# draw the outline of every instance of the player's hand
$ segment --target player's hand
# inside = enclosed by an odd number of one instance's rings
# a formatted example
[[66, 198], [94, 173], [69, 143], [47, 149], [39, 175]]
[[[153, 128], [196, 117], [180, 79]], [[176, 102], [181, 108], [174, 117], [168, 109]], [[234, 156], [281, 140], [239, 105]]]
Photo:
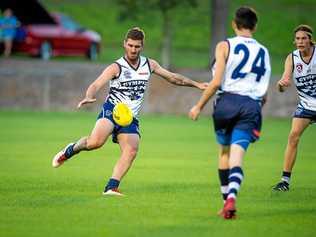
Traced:
[[195, 105], [195, 106], [192, 107], [188, 115], [190, 119], [194, 120], [194, 121], [198, 119], [200, 112], [201, 111], [199, 107]]
[[78, 109], [80, 109], [83, 105], [93, 103], [97, 100], [94, 98], [84, 98], [82, 101], [81, 100], [77, 106]]
[[278, 81], [277, 85], [278, 91], [283, 92], [284, 92], [286, 88], [290, 86], [291, 84], [290, 80], [284, 79], [282, 79]]
[[198, 83], [197, 87], [202, 90], [204, 90], [208, 87], [209, 83], [205, 82], [201, 82], [203, 83]]

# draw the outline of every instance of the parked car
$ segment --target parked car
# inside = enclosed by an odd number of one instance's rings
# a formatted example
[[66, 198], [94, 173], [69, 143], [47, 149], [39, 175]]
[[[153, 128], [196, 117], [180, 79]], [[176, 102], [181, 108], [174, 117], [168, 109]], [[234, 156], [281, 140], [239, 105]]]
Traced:
[[56, 24], [31, 24], [23, 25], [18, 29], [15, 41], [14, 40], [13, 51], [26, 53], [35, 56], [39, 56], [43, 59], [48, 60], [53, 56], [66, 55], [83, 55], [92, 60], [96, 59], [100, 51], [101, 38], [99, 34], [91, 30], [88, 30], [82, 27], [68, 16], [60, 13], [50, 14], [55, 23]]

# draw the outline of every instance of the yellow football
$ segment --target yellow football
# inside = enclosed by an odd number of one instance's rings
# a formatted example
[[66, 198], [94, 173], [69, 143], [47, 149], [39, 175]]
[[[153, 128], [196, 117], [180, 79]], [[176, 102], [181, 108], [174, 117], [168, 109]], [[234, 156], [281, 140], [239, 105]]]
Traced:
[[115, 122], [119, 125], [124, 127], [130, 125], [133, 119], [133, 115], [131, 109], [125, 104], [120, 102], [116, 104], [113, 110], [113, 118]]

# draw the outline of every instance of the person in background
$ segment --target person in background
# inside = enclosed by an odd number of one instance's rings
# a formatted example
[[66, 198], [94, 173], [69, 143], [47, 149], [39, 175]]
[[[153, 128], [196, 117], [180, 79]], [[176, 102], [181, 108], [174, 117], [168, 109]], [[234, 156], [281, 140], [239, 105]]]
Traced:
[[288, 137], [288, 141], [284, 156], [284, 160], [282, 176], [280, 182], [273, 187], [273, 190], [278, 191], [289, 191], [291, 175], [296, 159], [297, 155], [299, 141], [305, 129], [311, 124], [316, 122], [316, 59], [315, 44], [313, 40], [313, 29], [307, 25], [298, 25], [294, 31], [294, 42], [296, 49], [286, 57], [284, 71], [282, 78], [278, 81], [277, 85], [280, 92], [284, 92], [294, 81], [299, 98], [299, 102], [293, 116], [291, 130]]
[[3, 15], [3, 16], [0, 20], [0, 27], [2, 31], [2, 36], [4, 43], [4, 55], [5, 57], [9, 57], [11, 55], [13, 42], [14, 38], [15, 38], [17, 26], [18, 28], [20, 24], [16, 17], [13, 14], [12, 10], [8, 8], [9, 9], [4, 10]]

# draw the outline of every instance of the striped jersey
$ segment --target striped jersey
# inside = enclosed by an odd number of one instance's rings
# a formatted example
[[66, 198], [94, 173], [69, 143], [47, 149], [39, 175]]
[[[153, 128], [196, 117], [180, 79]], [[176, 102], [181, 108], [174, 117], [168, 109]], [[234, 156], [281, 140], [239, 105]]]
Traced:
[[114, 105], [120, 102], [127, 104], [131, 109], [134, 116], [137, 116], [141, 108], [144, 98], [146, 89], [152, 72], [150, 68], [149, 61], [146, 57], [140, 56], [139, 65], [135, 68], [129, 64], [127, 60], [123, 57], [122, 57], [114, 62], [119, 66], [120, 70], [119, 75], [111, 80], [109, 84], [110, 88], [109, 94], [106, 99], [109, 100]]
[[[261, 100], [267, 91], [271, 73], [270, 59], [268, 51], [265, 47], [252, 38], [237, 36], [232, 38], [227, 39], [229, 46], [229, 51], [225, 69], [221, 85], [220, 91], [232, 93], [247, 96], [256, 100]], [[216, 67], [216, 62], [214, 66]]]
[[313, 48], [313, 53], [311, 57], [309, 62], [305, 62], [302, 58], [299, 50], [292, 51], [293, 67], [293, 80], [296, 86], [299, 98], [299, 102], [298, 107], [303, 108], [309, 110], [316, 111], [316, 58], [315, 45]]

